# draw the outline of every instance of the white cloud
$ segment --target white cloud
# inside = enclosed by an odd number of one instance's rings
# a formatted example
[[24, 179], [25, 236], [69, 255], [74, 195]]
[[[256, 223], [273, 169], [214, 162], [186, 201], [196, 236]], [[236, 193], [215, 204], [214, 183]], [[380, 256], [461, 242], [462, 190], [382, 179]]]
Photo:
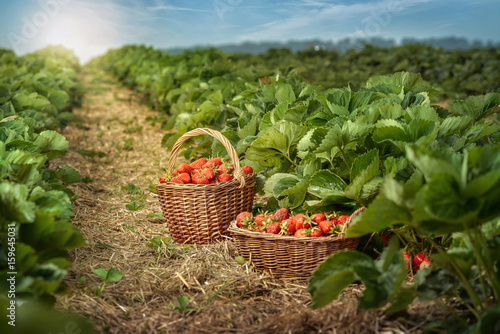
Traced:
[[[310, 0], [291, 3], [288, 7], [281, 6], [275, 10], [282, 14], [283, 18], [261, 25], [246, 29], [247, 32], [237, 37], [239, 41], [251, 40], [279, 40], [288, 39], [292, 36], [297, 39], [319, 37], [330, 40], [333, 36], [318, 36], [318, 34], [326, 29], [331, 31], [333, 27], [341, 35], [370, 35], [376, 22], [380, 28], [389, 25], [393, 16], [419, 4], [432, 1], [433, 0], [387, 0], [369, 3], [363, 2], [344, 4], [339, 4]], [[373, 24], [368, 21], [373, 20]]]

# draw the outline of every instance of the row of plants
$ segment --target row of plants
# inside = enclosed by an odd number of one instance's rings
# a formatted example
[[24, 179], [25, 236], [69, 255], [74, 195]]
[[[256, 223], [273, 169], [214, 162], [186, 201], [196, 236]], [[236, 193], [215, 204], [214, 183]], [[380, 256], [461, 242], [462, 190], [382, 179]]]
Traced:
[[[68, 149], [68, 140], [56, 131], [65, 127], [74, 117], [70, 110], [81, 102], [82, 89], [79, 85], [77, 76], [78, 62], [72, 52], [60, 47], [50, 47], [21, 57], [8, 50], [0, 50], [0, 258], [0, 280], [2, 309], [7, 310], [10, 301], [15, 300], [18, 307], [28, 300], [35, 300], [52, 304], [55, 300], [52, 294], [64, 292], [63, 278], [70, 266], [67, 250], [83, 246], [85, 241], [79, 230], [72, 223], [72, 201], [77, 197], [66, 185], [82, 181], [81, 175], [69, 166], [51, 166], [51, 161], [64, 155]], [[12, 278], [15, 282], [15, 291], [11, 289]]]
[[293, 68], [310, 83], [321, 85], [326, 88], [340, 88], [346, 86], [349, 82], [360, 86], [371, 77], [377, 75], [388, 75], [401, 70], [419, 74], [441, 92], [440, 99], [449, 98], [464, 98], [471, 95], [477, 95], [492, 92], [500, 92], [500, 73], [496, 70], [500, 64], [500, 48], [480, 48], [465, 50], [445, 50], [441, 48], [423, 44], [407, 44], [399, 46], [380, 47], [367, 44], [348, 50], [343, 55], [334, 50], [316, 49], [312, 48], [294, 53], [287, 49], [271, 49], [260, 55], [243, 54], [230, 56], [232, 60], [240, 62], [244, 66], [252, 65], [257, 66], [262, 63], [269, 64], [274, 68]]
[[[348, 237], [361, 236], [372, 243], [382, 244], [379, 234], [396, 237], [383, 252], [369, 256], [360, 252], [343, 252], [333, 255], [315, 273], [309, 284], [314, 307], [324, 306], [353, 281], [362, 281], [367, 288], [360, 303], [363, 308], [378, 307], [392, 303], [388, 313], [402, 310], [418, 296], [439, 301], [444, 297], [455, 298], [475, 318], [469, 322], [465, 316], [454, 325], [461, 326], [475, 325], [470, 330], [491, 325], [491, 316], [498, 313], [498, 238], [500, 234], [498, 185], [499, 119], [500, 94], [494, 93], [450, 101], [446, 109], [431, 102], [440, 92], [416, 73], [400, 72], [385, 76], [372, 76], [361, 85], [349, 84], [342, 88], [325, 88], [309, 83], [293, 71], [272, 71], [249, 67], [232, 65], [231, 60], [215, 50], [198, 51], [172, 56], [150, 48], [130, 46], [109, 53], [96, 61], [116, 75], [161, 110], [165, 129], [175, 128], [177, 132], [164, 136], [164, 145], [170, 147], [184, 133], [199, 126], [219, 129], [231, 142], [245, 165], [251, 166], [258, 175], [258, 190], [269, 199], [263, 210], [273, 211], [280, 207], [299, 213], [339, 212], [350, 213], [362, 206], [367, 211], [346, 231]], [[406, 273], [402, 251], [414, 253], [426, 252], [433, 262], [433, 267], [418, 271], [413, 286], [404, 285]], [[220, 143], [197, 138], [183, 155], [189, 159], [202, 155], [225, 157], [227, 153]]]

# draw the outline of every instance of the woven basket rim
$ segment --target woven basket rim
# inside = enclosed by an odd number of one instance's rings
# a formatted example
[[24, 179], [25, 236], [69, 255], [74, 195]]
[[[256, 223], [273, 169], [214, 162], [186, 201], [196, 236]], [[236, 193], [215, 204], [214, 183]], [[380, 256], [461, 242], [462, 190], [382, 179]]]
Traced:
[[356, 237], [352, 238], [345, 238], [345, 230], [356, 216], [365, 210], [364, 206], [354, 211], [346, 222], [343, 227], [343, 232], [333, 235], [318, 237], [302, 237], [288, 236], [277, 234], [265, 233], [261, 232], [249, 231], [238, 227], [236, 220], [233, 220], [228, 227], [228, 231], [235, 234], [256, 238], [270, 240], [293, 240], [298, 242], [309, 243], [316, 243], [335, 242], [342, 241], [348, 239], [357, 239]]

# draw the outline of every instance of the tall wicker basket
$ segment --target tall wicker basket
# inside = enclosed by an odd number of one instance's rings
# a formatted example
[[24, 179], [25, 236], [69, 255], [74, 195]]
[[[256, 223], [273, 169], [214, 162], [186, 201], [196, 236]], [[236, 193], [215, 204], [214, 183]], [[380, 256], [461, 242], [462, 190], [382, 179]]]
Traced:
[[255, 193], [256, 174], [254, 173], [244, 176], [239, 161], [237, 153], [227, 138], [217, 131], [205, 128], [199, 128], [186, 133], [177, 140], [172, 149], [167, 169], [170, 172], [174, 170], [174, 165], [182, 144], [189, 138], [200, 135], [209, 135], [220, 141], [225, 147], [234, 166], [234, 179], [224, 183], [204, 185], [192, 184], [162, 183], [155, 186], [169, 232], [174, 242], [184, 244], [206, 244], [216, 242], [229, 235], [227, 228], [241, 211], [251, 211]]
[[[352, 238], [346, 239], [343, 234], [317, 238], [285, 236], [265, 233], [247, 231], [237, 227], [236, 221], [232, 221], [229, 229], [237, 248], [239, 254], [254, 265], [256, 269], [264, 271], [270, 271], [274, 277], [283, 278], [295, 278], [302, 279], [310, 277], [313, 270], [330, 255], [338, 251], [346, 249], [356, 250], [360, 238]], [[364, 211], [364, 208], [360, 208], [353, 213], [346, 222], [343, 227], [343, 233], [356, 215]]]

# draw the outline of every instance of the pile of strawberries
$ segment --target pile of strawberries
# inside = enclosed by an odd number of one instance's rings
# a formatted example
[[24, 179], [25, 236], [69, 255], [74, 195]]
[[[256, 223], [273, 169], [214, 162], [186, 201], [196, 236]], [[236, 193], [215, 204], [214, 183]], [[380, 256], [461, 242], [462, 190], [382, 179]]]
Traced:
[[253, 214], [249, 212], [242, 212], [237, 216], [236, 221], [238, 227], [248, 231], [276, 234], [287, 236], [304, 237], [318, 237], [341, 233], [343, 225], [349, 217], [348, 215], [337, 215], [333, 214], [328, 216], [323, 213], [318, 213], [311, 215], [299, 214], [291, 216], [289, 211], [285, 208], [280, 208], [275, 213], [270, 215], [265, 214], [260, 214], [253, 217]]
[[[224, 161], [218, 158], [213, 158], [207, 161], [205, 158], [201, 158], [189, 164], [182, 163], [173, 171], [171, 175], [163, 176], [159, 178], [159, 183], [164, 183], [169, 182], [183, 184], [200, 184], [204, 185], [209, 184], [214, 184], [231, 181], [234, 177], [233, 173], [234, 169], [234, 165], [227, 161]], [[242, 169], [244, 176], [253, 173], [253, 169], [249, 166], [244, 166]]]

